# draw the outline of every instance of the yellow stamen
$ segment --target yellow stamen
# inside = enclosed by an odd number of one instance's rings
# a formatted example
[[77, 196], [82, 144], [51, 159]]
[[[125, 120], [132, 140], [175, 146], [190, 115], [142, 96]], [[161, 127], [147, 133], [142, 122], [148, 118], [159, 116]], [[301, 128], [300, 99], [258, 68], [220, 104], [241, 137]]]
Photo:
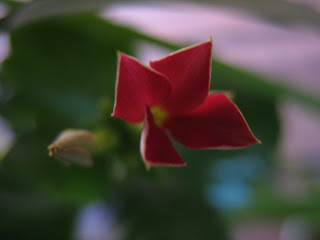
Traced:
[[167, 118], [168, 115], [161, 107], [155, 106], [150, 109], [154, 119], [155, 124], [160, 127]]

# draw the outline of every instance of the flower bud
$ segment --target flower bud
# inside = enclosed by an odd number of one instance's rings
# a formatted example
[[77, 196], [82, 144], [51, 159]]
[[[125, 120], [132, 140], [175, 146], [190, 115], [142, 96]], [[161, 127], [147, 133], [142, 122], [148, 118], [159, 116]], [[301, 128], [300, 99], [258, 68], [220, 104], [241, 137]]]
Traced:
[[66, 165], [70, 165], [71, 163], [75, 163], [84, 166], [91, 166], [93, 163], [92, 158], [90, 153], [95, 147], [96, 143], [96, 139], [94, 135], [90, 132], [86, 130], [76, 130], [70, 129], [62, 132], [52, 144], [48, 147], [49, 151], [49, 155], [55, 157]]

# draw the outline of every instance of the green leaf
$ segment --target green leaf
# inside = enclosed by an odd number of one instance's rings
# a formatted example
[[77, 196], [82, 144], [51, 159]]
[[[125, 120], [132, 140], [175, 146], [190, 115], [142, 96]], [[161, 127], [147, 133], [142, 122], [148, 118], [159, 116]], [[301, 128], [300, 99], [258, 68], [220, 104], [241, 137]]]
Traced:
[[[103, 198], [108, 191], [108, 182], [107, 169], [111, 161], [105, 150], [94, 156], [94, 167], [89, 169], [73, 166], [67, 168], [48, 156], [48, 145], [54, 140], [58, 133], [67, 128], [103, 128], [101, 118], [106, 120], [111, 112], [100, 112], [100, 100], [113, 101], [117, 60], [116, 51], [121, 50], [133, 54], [133, 40], [128, 34], [92, 14], [81, 14], [41, 21], [11, 31], [11, 43], [12, 53], [3, 65], [3, 69], [6, 82], [13, 88], [13, 96], [3, 105], [2, 114], [9, 120], [18, 136], [16, 143], [4, 160], [3, 168], [27, 179], [55, 196], [72, 202], [83, 203]], [[113, 130], [117, 132], [117, 127]]]

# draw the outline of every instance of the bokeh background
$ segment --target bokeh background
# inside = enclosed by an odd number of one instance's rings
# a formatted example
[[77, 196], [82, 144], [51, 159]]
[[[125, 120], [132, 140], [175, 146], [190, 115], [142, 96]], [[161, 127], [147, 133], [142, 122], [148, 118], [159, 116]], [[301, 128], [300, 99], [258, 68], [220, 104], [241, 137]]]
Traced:
[[[247, 0], [167, 2], [152, 1], [146, 2], [91, 0], [57, 0], [17, 1], [5, 0], [0, 2], [0, 239], [72, 239], [76, 240], [169, 239], [265, 240], [320, 240], [320, 48], [320, 2], [316, 0], [277, 0], [261, 1]], [[156, 168], [146, 171], [139, 154], [139, 146], [141, 126], [131, 126], [118, 119], [111, 119], [118, 50], [137, 57], [147, 63], [182, 47], [209, 39], [211, 35], [214, 41], [211, 90], [230, 91], [253, 131], [263, 143], [240, 150], [224, 151], [220, 150], [196, 151], [177, 146], [179, 152], [189, 165], [185, 168]], [[67, 167], [48, 155], [47, 147], [61, 131], [68, 128], [88, 129], [99, 137], [98, 151], [94, 153], [94, 167], [86, 168], [75, 165]]]

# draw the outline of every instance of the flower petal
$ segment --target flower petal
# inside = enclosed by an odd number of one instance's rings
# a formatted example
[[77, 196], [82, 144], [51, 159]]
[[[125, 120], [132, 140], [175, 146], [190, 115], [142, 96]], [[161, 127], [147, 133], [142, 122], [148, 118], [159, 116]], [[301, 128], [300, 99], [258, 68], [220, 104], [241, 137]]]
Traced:
[[172, 86], [172, 91], [170, 95], [162, 105], [170, 114], [175, 115], [190, 112], [202, 104], [208, 96], [211, 73], [212, 45], [212, 40], [210, 40], [181, 50], [180, 50], [162, 59], [150, 62], [150, 66], [156, 70], [167, 76]]
[[116, 88], [116, 93], [114, 109], [112, 116], [118, 117], [130, 123], [137, 123], [142, 121], [144, 117], [146, 106], [152, 106], [158, 104], [169, 95], [171, 88], [169, 81], [164, 75], [144, 65], [136, 59], [120, 52], [118, 63], [118, 72]]
[[243, 147], [260, 142], [253, 134], [249, 128], [243, 116], [235, 104], [223, 93], [216, 93], [208, 96], [204, 104], [194, 111], [186, 115], [171, 118], [165, 122], [163, 126], [170, 131], [173, 138], [178, 142], [187, 147], [195, 149], [224, 148], [236, 148]]
[[183, 160], [179, 155], [175, 149], [167, 134], [154, 123], [154, 120], [149, 108], [147, 108], [145, 118], [143, 130], [141, 136], [140, 149], [143, 160], [146, 166], [184, 166], [187, 164]]

